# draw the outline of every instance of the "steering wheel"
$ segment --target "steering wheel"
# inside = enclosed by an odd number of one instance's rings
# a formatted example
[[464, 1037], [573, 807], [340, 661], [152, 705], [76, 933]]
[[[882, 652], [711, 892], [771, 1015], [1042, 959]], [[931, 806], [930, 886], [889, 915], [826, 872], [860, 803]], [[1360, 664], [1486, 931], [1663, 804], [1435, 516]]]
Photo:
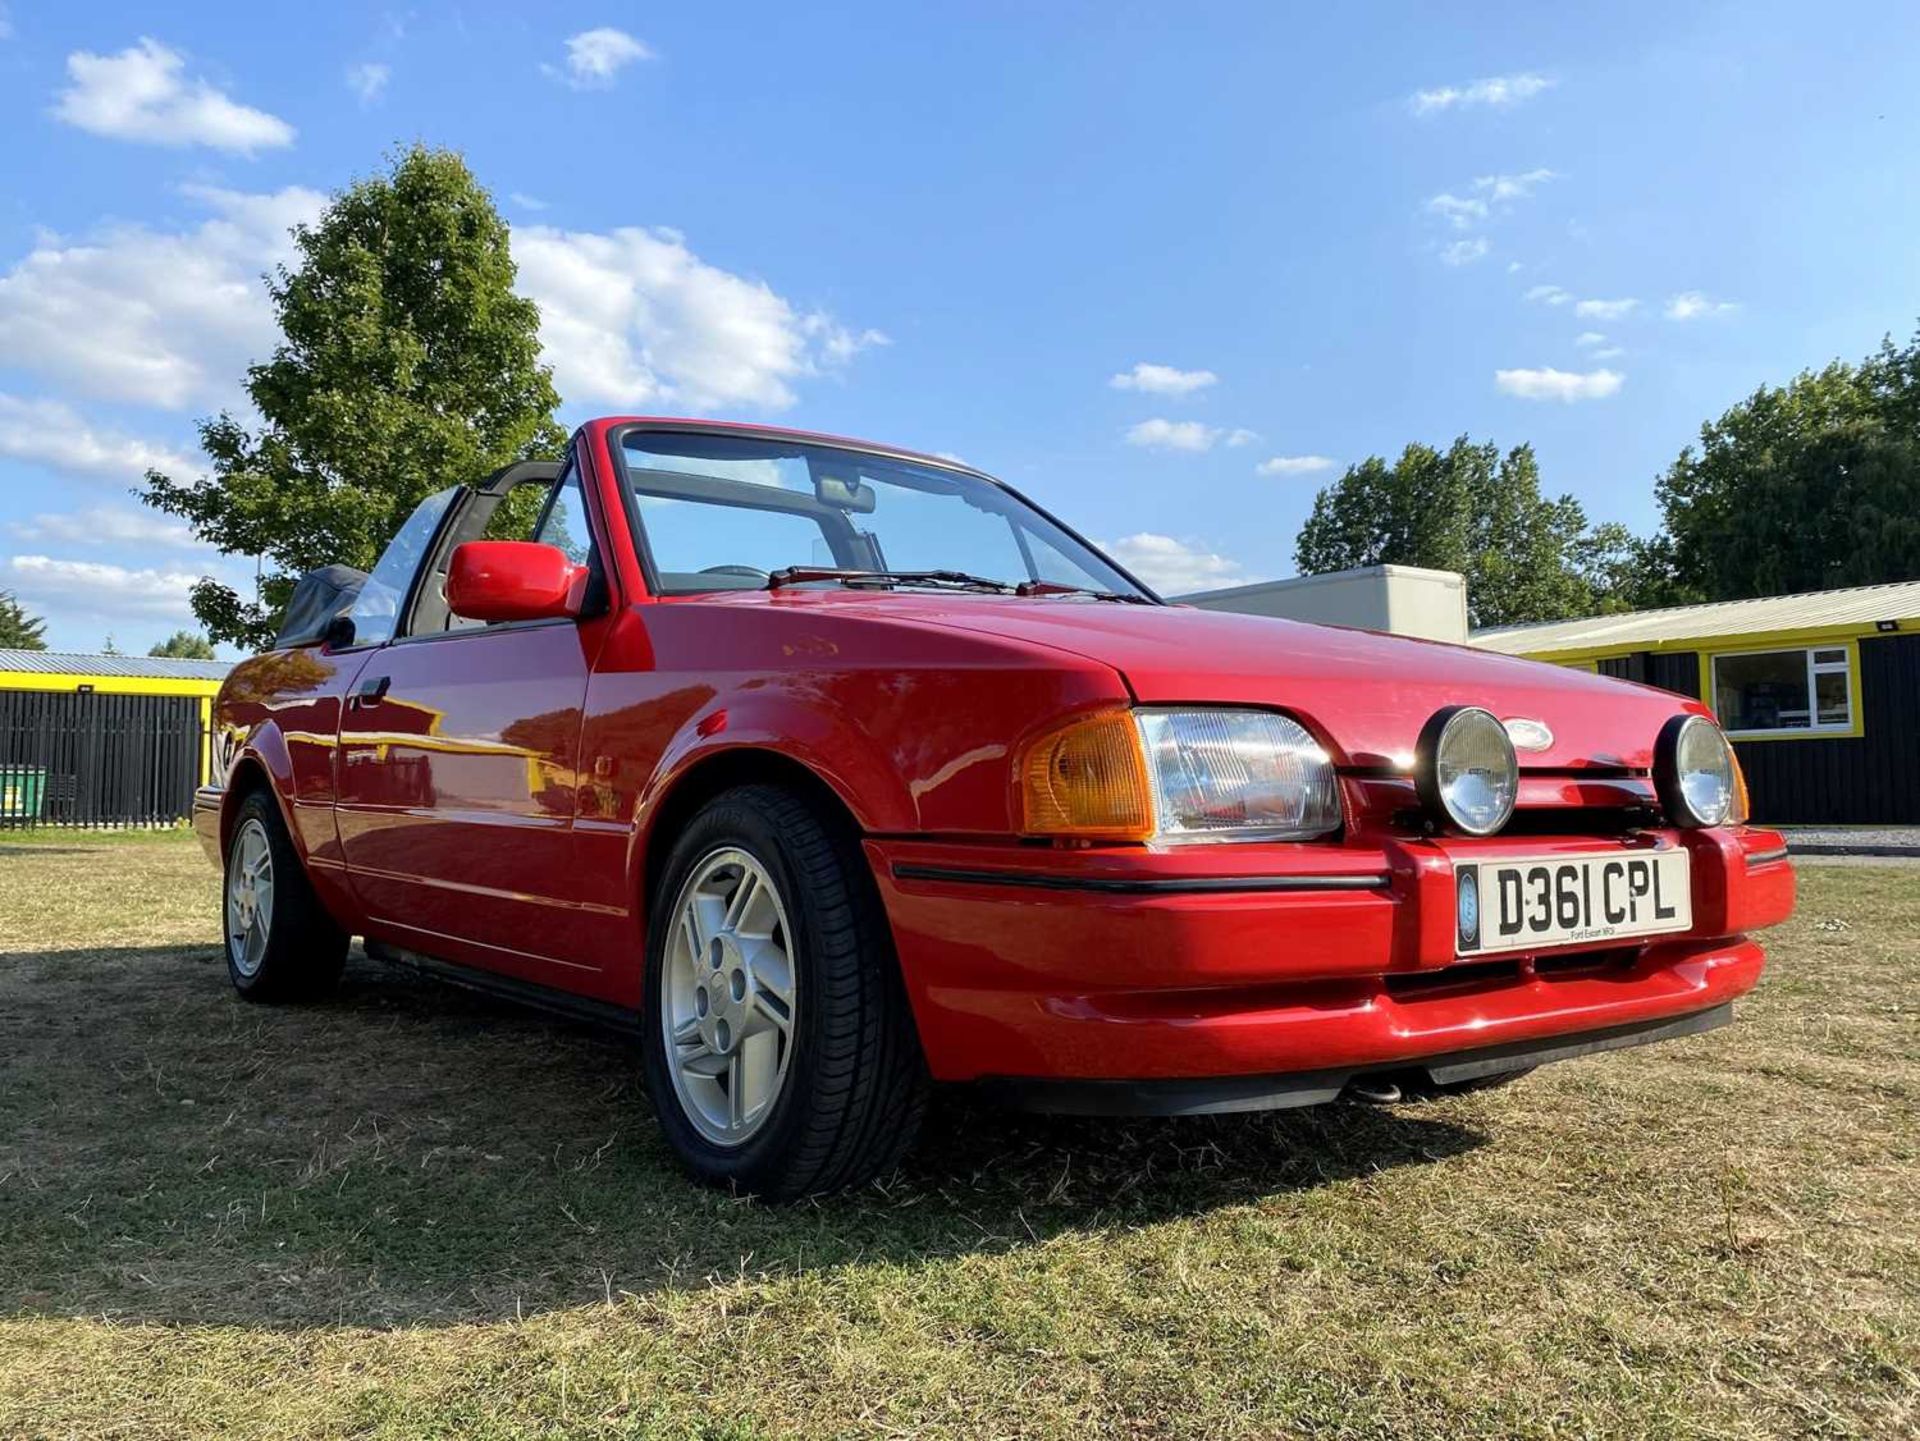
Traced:
[[752, 566], [741, 564], [720, 564], [702, 568], [699, 574], [734, 575], [742, 576], [765, 581], [768, 577], [768, 572]]

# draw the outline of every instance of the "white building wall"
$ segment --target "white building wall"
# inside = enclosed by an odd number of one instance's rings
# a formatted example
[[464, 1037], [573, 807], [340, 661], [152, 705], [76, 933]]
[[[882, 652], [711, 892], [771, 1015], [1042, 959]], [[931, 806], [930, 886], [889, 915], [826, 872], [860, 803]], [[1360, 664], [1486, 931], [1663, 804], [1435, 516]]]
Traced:
[[1379, 566], [1190, 594], [1172, 599], [1202, 608], [1328, 624], [1341, 625], [1459, 643], [1468, 635], [1466, 585], [1459, 573], [1395, 565]]

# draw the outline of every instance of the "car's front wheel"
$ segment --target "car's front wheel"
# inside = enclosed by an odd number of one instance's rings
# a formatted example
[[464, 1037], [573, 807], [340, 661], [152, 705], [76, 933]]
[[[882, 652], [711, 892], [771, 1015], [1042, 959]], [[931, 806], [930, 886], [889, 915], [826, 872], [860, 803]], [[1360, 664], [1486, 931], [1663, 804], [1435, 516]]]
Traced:
[[223, 889], [223, 926], [229, 975], [236, 990], [248, 1000], [275, 1001], [313, 998], [332, 989], [342, 970], [350, 938], [336, 925], [314, 892], [271, 795], [256, 789], [241, 799], [227, 837]]
[[677, 838], [650, 907], [644, 1050], [648, 1086], [667, 1140], [697, 1178], [779, 1200], [858, 1184], [892, 1167], [911, 1141], [924, 1106], [927, 1079], [880, 904], [854, 839], [822, 820], [802, 797], [779, 787], [754, 785], [727, 792], [704, 807]]

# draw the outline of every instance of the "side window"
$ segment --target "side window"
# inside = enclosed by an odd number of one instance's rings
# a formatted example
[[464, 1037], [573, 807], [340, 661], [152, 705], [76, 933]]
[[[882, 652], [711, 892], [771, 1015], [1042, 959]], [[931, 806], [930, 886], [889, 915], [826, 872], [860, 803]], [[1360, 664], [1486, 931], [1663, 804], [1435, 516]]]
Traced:
[[591, 559], [593, 550], [592, 535], [578, 470], [570, 466], [555, 486], [547, 507], [533, 536], [534, 541], [556, 546], [577, 564], [585, 564]]
[[422, 501], [394, 535], [354, 601], [351, 611], [355, 646], [382, 644], [394, 636], [397, 620], [415, 576], [448, 509], [457, 494], [457, 488], [448, 488]]

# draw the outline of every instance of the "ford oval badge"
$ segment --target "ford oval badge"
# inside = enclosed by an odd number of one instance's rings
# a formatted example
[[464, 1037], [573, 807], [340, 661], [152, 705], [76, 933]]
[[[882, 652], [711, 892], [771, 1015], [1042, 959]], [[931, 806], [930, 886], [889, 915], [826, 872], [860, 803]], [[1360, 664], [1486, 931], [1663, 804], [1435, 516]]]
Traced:
[[1504, 727], [1515, 748], [1519, 750], [1534, 752], [1545, 751], [1552, 746], [1554, 739], [1553, 733], [1545, 723], [1531, 718], [1511, 717], [1504, 720]]

